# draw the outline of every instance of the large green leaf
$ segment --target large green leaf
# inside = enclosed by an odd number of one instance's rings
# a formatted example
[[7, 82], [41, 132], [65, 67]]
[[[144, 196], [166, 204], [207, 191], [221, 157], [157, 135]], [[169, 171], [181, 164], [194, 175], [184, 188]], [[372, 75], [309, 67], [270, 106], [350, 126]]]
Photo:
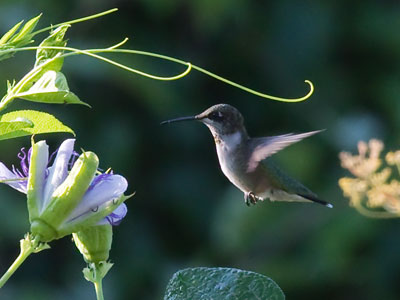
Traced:
[[164, 300], [209, 300], [213, 299], [218, 300], [235, 300], [233, 299], [248, 300], [284, 300], [285, 296], [279, 286], [271, 279], [263, 275], [252, 272], [229, 268], [207, 268], [202, 267], [198, 268], [192, 268], [181, 270], [174, 274], [167, 287]]
[[82, 101], [73, 93], [69, 89], [66, 78], [61, 72], [57, 72], [53, 70], [48, 70], [27, 90], [14, 95], [15, 98], [20, 98], [31, 101], [36, 102], [48, 103], [65, 104], [83, 104], [89, 106], [89, 105]]
[[[24, 136], [35, 134], [47, 133], [60, 132], [65, 132], [74, 134], [73, 130], [66, 126], [53, 116], [47, 113], [37, 111], [29, 110], [21, 110], [19, 111], [14, 111], [0, 116], [0, 140], [9, 139]], [[18, 126], [23, 126], [25, 123], [25, 127], [20, 127], [16, 126], [14, 128], [4, 127], [6, 131], [2, 131], [2, 125], [5, 126], [9, 123], [14, 122], [22, 123]]]

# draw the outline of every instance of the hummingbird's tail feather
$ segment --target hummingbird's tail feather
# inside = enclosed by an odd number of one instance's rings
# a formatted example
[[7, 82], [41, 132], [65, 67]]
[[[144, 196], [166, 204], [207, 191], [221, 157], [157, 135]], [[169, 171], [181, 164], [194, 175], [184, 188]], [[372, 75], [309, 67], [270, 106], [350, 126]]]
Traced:
[[296, 194], [301, 197], [302, 197], [311, 201], [325, 206], [329, 208], [333, 208], [333, 205], [330, 203], [319, 199], [311, 195], [300, 194]]

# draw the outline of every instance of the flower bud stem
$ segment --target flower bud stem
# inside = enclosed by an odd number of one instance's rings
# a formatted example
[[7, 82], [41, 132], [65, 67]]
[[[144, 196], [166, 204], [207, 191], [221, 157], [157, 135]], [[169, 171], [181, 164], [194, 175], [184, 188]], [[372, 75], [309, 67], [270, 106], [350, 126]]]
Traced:
[[26, 259], [30, 254], [40, 252], [38, 251], [44, 250], [49, 248], [48, 245], [40, 242], [40, 237], [34, 237], [30, 234], [26, 234], [24, 239], [20, 239], [20, 253], [13, 263], [5, 273], [0, 279], [0, 288], [4, 287], [3, 286], [8, 280], [15, 272]]
[[97, 273], [95, 269], [96, 282], [95, 280], [93, 283], [95, 287], [96, 294], [97, 300], [104, 300], [102, 284], [102, 278], [101, 276], [97, 276], [98, 272]]
[[93, 283], [95, 288], [97, 300], [104, 300], [102, 285], [102, 280], [111, 268], [113, 264], [109, 262], [103, 261], [99, 261], [101, 262], [93, 263], [89, 263], [87, 267], [83, 269], [83, 272], [85, 279]]

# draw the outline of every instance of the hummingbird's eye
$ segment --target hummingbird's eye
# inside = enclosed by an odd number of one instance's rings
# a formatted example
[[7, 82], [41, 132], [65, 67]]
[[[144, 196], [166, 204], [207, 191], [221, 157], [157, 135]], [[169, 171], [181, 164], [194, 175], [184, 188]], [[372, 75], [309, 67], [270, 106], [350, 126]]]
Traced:
[[208, 118], [214, 121], [218, 122], [223, 120], [224, 119], [224, 115], [220, 112], [212, 112], [212, 113], [208, 115]]

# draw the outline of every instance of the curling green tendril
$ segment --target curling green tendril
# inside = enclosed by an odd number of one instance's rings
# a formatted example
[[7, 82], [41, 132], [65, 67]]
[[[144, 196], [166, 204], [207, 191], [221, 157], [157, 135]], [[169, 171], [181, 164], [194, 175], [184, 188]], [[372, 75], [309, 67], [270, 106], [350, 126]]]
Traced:
[[[311, 90], [304, 96], [299, 98], [286, 98], [278, 97], [259, 92], [240, 84], [234, 82], [193, 64], [185, 61], [168, 56], [150, 52], [130, 49], [118, 49], [128, 41], [127, 37], [123, 41], [107, 48], [93, 49], [89, 49], [83, 50], [70, 47], [25, 47], [14, 49], [9, 49], [0, 51], [4, 53], [42, 49], [51, 49], [67, 51], [69, 53], [64, 53], [59, 57], [66, 57], [80, 54], [87, 55], [133, 73], [156, 80], [167, 81], [180, 79], [188, 75], [191, 71], [193, 69], [235, 87], [260, 97], [272, 100], [284, 102], [300, 102], [309, 98], [314, 93], [314, 87], [311, 81], [305, 80]], [[133, 54], [154, 57], [160, 59], [169, 61], [186, 66], [186, 69], [181, 73], [174, 76], [167, 77], [159, 76], [147, 73], [134, 68], [129, 67], [116, 61], [97, 54], [98, 53], [116, 53]], [[117, 9], [112, 9], [101, 13], [86, 17], [62, 23], [39, 30], [32, 34], [35, 35], [58, 26], [86, 21], [92, 19], [117, 11]]]
[[39, 30], [32, 33], [32, 36], [36, 36], [35, 35], [60, 26], [68, 24], [73, 24], [81, 22], [83, 22], [110, 14], [114, 12], [118, 11], [118, 8], [114, 8], [109, 10], [96, 14], [81, 18], [68, 21], [64, 22], [54, 25], [49, 26], [45, 28]]

